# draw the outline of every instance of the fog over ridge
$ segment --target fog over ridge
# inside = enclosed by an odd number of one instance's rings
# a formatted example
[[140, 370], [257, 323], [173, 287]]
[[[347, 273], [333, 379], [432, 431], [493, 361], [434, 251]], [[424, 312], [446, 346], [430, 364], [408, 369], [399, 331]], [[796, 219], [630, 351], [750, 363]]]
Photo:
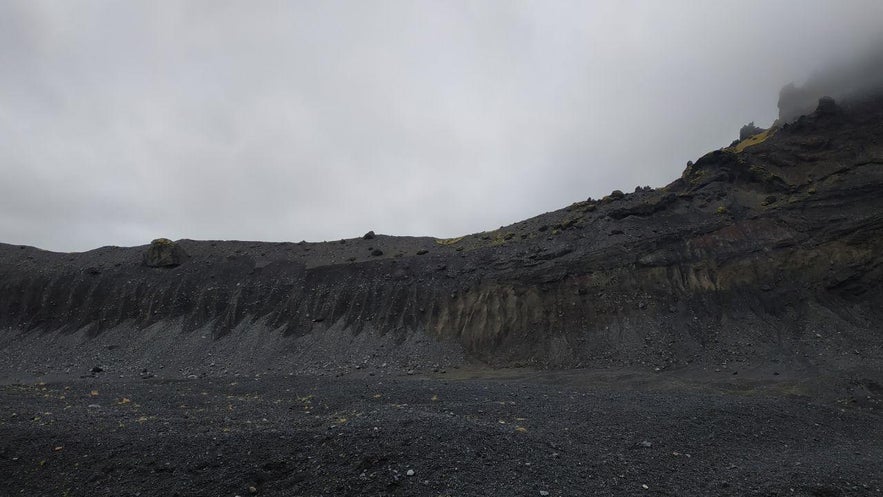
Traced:
[[790, 83], [782, 88], [778, 102], [780, 120], [786, 122], [813, 111], [821, 97], [828, 97], [847, 102], [874, 96], [883, 93], [883, 36], [879, 36], [879, 41], [861, 49], [846, 57], [831, 62], [815, 71], [801, 84]]

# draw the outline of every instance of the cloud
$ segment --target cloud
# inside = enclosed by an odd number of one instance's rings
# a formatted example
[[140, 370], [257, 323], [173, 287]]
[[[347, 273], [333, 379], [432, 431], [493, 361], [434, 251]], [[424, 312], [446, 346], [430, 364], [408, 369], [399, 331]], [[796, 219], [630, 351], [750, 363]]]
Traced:
[[797, 86], [792, 82], [783, 87], [780, 92], [778, 105], [779, 109], [779, 119], [786, 122], [791, 121], [800, 116], [814, 112], [821, 97], [831, 97], [839, 101], [852, 101], [883, 93], [883, 35], [880, 41], [841, 59], [835, 61], [813, 73], [804, 84]]
[[450, 236], [494, 228], [592, 196], [641, 185], [662, 186], [679, 175], [686, 161], [730, 142], [745, 122], [771, 123], [776, 117], [777, 88], [873, 44], [883, 13], [881, 2], [663, 2], [335, 2], [66, 2], [0, 1], [0, 164], [0, 240], [59, 250], [81, 250], [107, 244], [138, 245], [156, 237], [213, 239], [318, 240], [357, 236], [370, 229], [389, 234]]

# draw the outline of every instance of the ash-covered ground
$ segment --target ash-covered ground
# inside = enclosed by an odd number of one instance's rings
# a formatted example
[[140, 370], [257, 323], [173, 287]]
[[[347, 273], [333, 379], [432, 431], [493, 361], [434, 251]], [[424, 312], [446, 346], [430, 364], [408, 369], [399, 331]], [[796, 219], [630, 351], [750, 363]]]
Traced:
[[339, 375], [247, 375], [190, 379], [119, 376], [112, 372], [9, 382], [0, 387], [0, 474], [3, 495], [118, 496], [334, 496], [349, 495], [480, 496], [572, 496], [581, 495], [644, 496], [694, 495], [739, 496], [828, 496], [879, 495], [883, 486], [883, 413], [880, 408], [881, 385], [865, 378], [846, 383], [801, 371], [686, 370], [657, 373], [617, 370], [539, 372], [526, 370], [449, 369], [430, 375], [411, 375], [381, 367]]

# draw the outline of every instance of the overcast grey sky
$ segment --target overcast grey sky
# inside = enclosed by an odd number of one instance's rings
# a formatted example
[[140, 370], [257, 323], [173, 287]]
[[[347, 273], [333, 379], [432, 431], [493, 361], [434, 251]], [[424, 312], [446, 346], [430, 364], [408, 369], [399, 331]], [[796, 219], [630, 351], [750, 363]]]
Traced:
[[370, 229], [387, 234], [449, 236], [488, 230], [581, 200], [641, 185], [662, 186], [679, 176], [686, 161], [729, 143], [748, 120], [766, 126], [776, 118], [778, 89], [787, 82], [805, 80], [813, 70], [870, 45], [883, 30], [883, 4], [880, 0], [706, 1], [397, 1], [301, 2], [0, 0], [0, 241], [64, 251], [84, 250], [104, 245], [141, 245], [156, 237], [288, 241], [317, 241], [359, 236]]

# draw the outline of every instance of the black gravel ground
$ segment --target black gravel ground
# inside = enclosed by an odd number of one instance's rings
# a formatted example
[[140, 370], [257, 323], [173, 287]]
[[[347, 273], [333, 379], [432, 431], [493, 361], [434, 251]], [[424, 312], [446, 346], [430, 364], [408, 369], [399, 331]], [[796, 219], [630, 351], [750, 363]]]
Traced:
[[489, 496], [601, 495], [622, 496], [826, 496], [883, 495], [883, 415], [873, 394], [856, 399], [807, 395], [809, 383], [784, 376], [769, 380], [745, 379], [716, 382], [676, 373], [480, 371], [455, 370], [428, 378], [389, 372], [372, 376], [362, 372], [343, 376], [274, 376], [184, 379], [92, 377], [5, 383], [0, 390], [0, 495], [55, 496], [245, 496], [251, 495], [334, 496], [352, 495]]

